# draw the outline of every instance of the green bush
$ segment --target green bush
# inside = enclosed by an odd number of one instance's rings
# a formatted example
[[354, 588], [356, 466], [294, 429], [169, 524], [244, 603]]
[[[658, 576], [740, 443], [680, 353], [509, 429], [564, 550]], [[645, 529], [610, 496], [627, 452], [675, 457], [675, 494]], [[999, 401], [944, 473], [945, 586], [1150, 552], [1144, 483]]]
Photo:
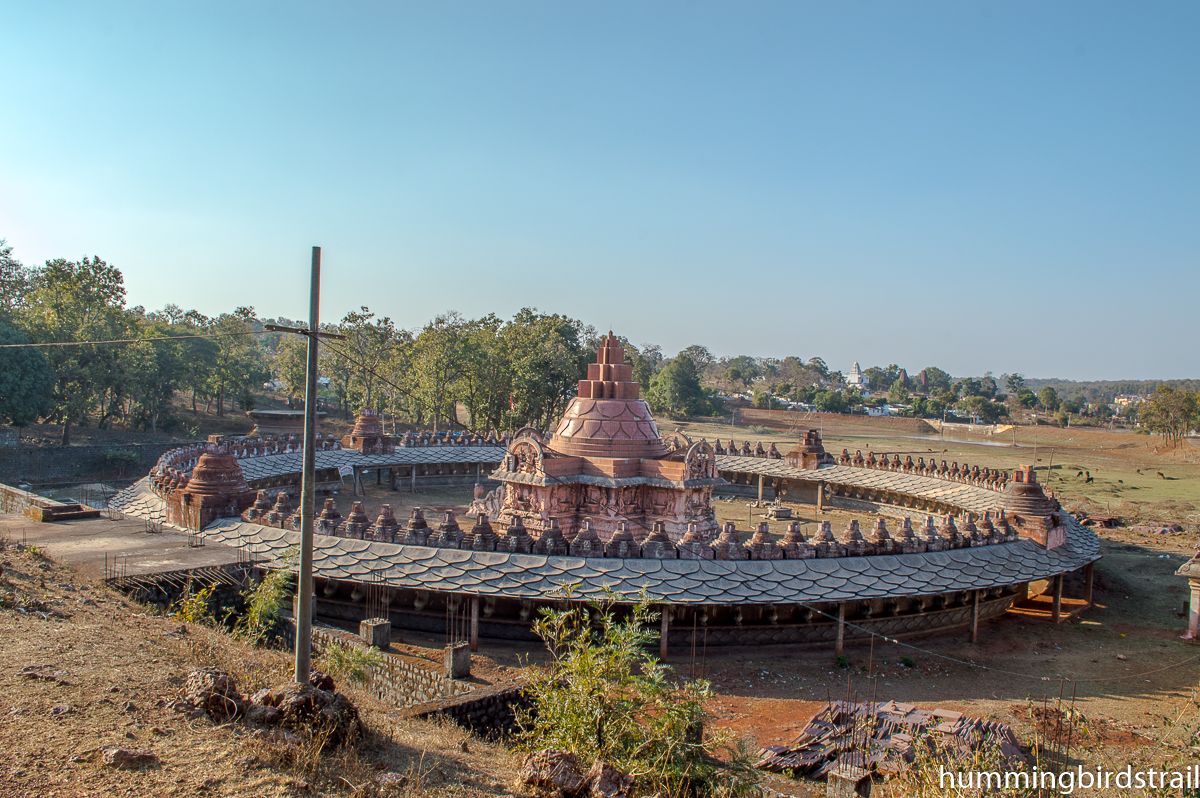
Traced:
[[752, 768], [752, 752], [726, 732], [705, 729], [704, 724], [711, 716], [706, 707], [712, 694], [707, 681], [673, 680], [669, 670], [646, 651], [657, 636], [650, 626], [657, 618], [644, 594], [623, 619], [611, 598], [561, 610], [543, 609], [534, 629], [553, 655], [548, 668], [531, 670], [533, 708], [521, 714], [518, 747], [529, 752], [553, 747], [573, 752], [585, 768], [599, 758], [636, 777], [640, 792], [650, 795], [658, 791], [671, 798], [687, 796], [759, 796], [758, 775]]
[[366, 684], [369, 667], [383, 665], [383, 655], [377, 651], [361, 647], [345, 645], [335, 641], [326, 646], [318, 660], [321, 670], [338, 679], [344, 679], [359, 685]]

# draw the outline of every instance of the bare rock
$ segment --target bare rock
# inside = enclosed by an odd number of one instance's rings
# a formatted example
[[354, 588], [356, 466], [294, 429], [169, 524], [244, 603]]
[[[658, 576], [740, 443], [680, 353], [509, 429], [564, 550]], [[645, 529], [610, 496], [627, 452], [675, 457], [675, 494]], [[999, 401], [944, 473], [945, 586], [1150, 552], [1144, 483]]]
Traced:
[[327, 729], [331, 731], [328, 742], [335, 745], [358, 738], [359, 732], [358, 711], [344, 695], [308, 685], [291, 683], [272, 688], [272, 698], [277, 700], [274, 706], [282, 713], [284, 725], [294, 729]]
[[588, 784], [573, 753], [555, 749], [544, 749], [526, 757], [518, 773], [519, 780], [525, 785], [552, 792], [558, 791], [567, 796], [581, 796], [587, 788]]
[[316, 688], [332, 692], [336, 690], [335, 684], [332, 677], [318, 670], [314, 670], [310, 672], [309, 684]]
[[590, 795], [594, 798], [629, 798], [636, 779], [631, 775], [626, 775], [608, 763], [598, 759], [593, 764], [587, 775], [587, 784]]
[[121, 769], [135, 769], [145, 765], [157, 764], [158, 756], [148, 749], [125, 749], [113, 747], [104, 748], [102, 760], [105, 765]]
[[246, 719], [251, 722], [263, 725], [273, 726], [280, 724], [283, 720], [283, 713], [274, 707], [262, 704], [250, 704], [246, 711]]
[[394, 790], [397, 791], [402, 790], [409, 785], [409, 775], [393, 772], [385, 772], [376, 777], [376, 784], [381, 793], [385, 795]]
[[50, 711], [51, 716], [60, 716], [72, 713], [73, 709], [70, 705], [62, 704], [54, 706]]
[[250, 701], [256, 704], [261, 704], [274, 707], [278, 705], [278, 699], [269, 688], [263, 688], [252, 695]]
[[234, 679], [227, 673], [221, 670], [209, 668], [190, 672], [185, 686], [186, 697], [198, 708], [202, 709], [218, 721], [235, 717], [245, 711], [246, 700], [238, 690]]

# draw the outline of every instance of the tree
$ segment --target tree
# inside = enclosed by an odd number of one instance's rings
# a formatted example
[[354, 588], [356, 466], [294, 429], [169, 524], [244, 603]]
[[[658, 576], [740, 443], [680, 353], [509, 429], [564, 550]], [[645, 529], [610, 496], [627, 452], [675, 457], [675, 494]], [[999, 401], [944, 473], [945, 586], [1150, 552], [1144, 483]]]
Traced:
[[221, 314], [208, 329], [218, 337], [213, 339], [216, 344], [215, 355], [208, 378], [208, 385], [217, 403], [217, 415], [223, 417], [226, 407], [226, 400], [239, 397], [245, 410], [250, 386], [263, 380], [267, 375], [262, 351], [252, 336], [251, 322], [254, 311], [252, 307], [239, 307], [232, 313]]
[[[31, 339], [39, 343], [61, 343], [106, 340], [118, 337], [125, 328], [123, 309], [125, 290], [121, 272], [99, 258], [83, 257], [82, 261], [51, 260], [34, 273], [26, 307], [21, 314]], [[99, 394], [110, 377], [113, 352], [112, 345], [81, 344], [77, 345], [47, 347], [45, 357], [56, 377], [51, 399], [53, 417], [63, 425], [62, 445], [70, 444], [70, 423], [83, 423], [86, 414], [96, 405]]]
[[701, 387], [696, 366], [688, 355], [681, 353], [667, 363], [667, 364], [653, 379], [648, 396], [649, 405], [657, 412], [663, 412], [673, 417], [698, 415], [707, 409], [704, 392]]
[[12, 247], [7, 244], [5, 239], [0, 239], [0, 315], [11, 319], [25, 306], [33, 284], [33, 272], [22, 265], [20, 261], [12, 257]]
[[567, 403], [576, 393], [578, 381], [585, 376], [590, 353], [582, 346], [589, 330], [578, 321], [565, 316], [541, 314], [536, 309], [524, 308], [505, 326], [503, 334], [510, 356], [512, 380], [512, 400], [511, 421], [514, 426], [531, 425], [542, 430], [561, 417]]
[[930, 366], [925, 368], [922, 372], [927, 391], [932, 395], [938, 392], [950, 391], [952, 384], [952, 379], [947, 372], [937, 367]]
[[1014, 374], [1002, 375], [1005, 384], [1011, 394], [1019, 395], [1021, 391], [1025, 388], [1025, 378], [1019, 373], [1012, 373]]
[[1050, 412], [1057, 410], [1059, 403], [1057, 393], [1053, 387], [1047, 386], [1042, 389], [1038, 395], [1039, 404], [1046, 410]]
[[464, 375], [467, 361], [463, 356], [463, 349], [467, 341], [467, 324], [456, 311], [435, 316], [416, 337], [413, 345], [411, 374], [415, 385], [417, 398], [432, 416], [434, 431], [438, 430], [442, 418], [448, 415], [454, 422], [458, 421], [454, 408], [454, 392], [457, 384]]
[[820, 390], [813, 401], [818, 410], [825, 412], [838, 413], [844, 413], [848, 409], [847, 404], [841, 393], [831, 390]]
[[893, 404], [906, 404], [909, 400], [909, 393], [900, 380], [895, 380], [888, 389], [888, 401]]
[[384, 363], [388, 361], [398, 343], [397, 330], [389, 317], [376, 318], [366, 305], [360, 307], [361, 312], [348, 312], [341, 321], [339, 327], [346, 340], [338, 342], [333, 348], [343, 350], [353, 376], [350, 387], [357, 390], [357, 396], [363, 408], [374, 407], [373, 394], [379, 371]]
[[[285, 391], [290, 401], [302, 403], [306, 392], [307, 384], [307, 361], [308, 339], [295, 334], [283, 336], [277, 345], [274, 358], [274, 371], [276, 378], [284, 384]], [[321, 348], [317, 350], [320, 355]]]
[[679, 354], [687, 356], [694, 364], [698, 374], [703, 374], [708, 367], [716, 360], [711, 352], [706, 347], [699, 345], [691, 345], [682, 350]]
[[1183, 390], [1178, 390], [1166, 384], [1159, 386], [1141, 410], [1140, 416], [1143, 423], [1152, 431], [1161, 435], [1165, 441], [1178, 445], [1189, 432], [1200, 420], [1200, 401], [1197, 394]]
[[[54, 387], [55, 375], [50, 369], [42, 352], [35, 348], [0, 349], [0, 421], [16, 426], [24, 426], [49, 411], [51, 393]], [[28, 343], [24, 333], [0, 317], [0, 344], [19, 344]]]

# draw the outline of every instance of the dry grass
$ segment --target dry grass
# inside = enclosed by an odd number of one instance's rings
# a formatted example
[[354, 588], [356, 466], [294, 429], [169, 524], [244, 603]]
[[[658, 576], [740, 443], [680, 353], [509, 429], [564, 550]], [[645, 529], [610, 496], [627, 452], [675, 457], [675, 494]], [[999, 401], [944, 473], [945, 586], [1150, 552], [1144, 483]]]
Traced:
[[[62, 795], [263, 796], [319, 795], [474, 796], [510, 795], [516, 764], [507, 749], [474, 738], [454, 725], [409, 720], [349, 685], [342, 688], [359, 708], [366, 733], [359, 744], [319, 754], [323, 740], [265, 735], [238, 721], [217, 726], [207, 718], [193, 719], [170, 708], [189, 670], [210, 665], [230, 671], [244, 694], [291, 678], [288, 653], [253, 648], [212, 629], [190, 623], [184, 633], [179, 622], [151, 614], [112, 590], [81, 583], [71, 570], [15, 546], [3, 544], [0, 594], [15, 593], [16, 604], [28, 607], [33, 599], [49, 610], [44, 617], [10, 608], [0, 610], [0, 754], [0, 796]], [[111, 746], [152, 749], [160, 763], [130, 772], [102, 765], [101, 750]], [[389, 772], [401, 775], [402, 785], [384, 794], [375, 786], [378, 775]], [[18, 673], [29, 665], [54, 678], [26, 678]]]

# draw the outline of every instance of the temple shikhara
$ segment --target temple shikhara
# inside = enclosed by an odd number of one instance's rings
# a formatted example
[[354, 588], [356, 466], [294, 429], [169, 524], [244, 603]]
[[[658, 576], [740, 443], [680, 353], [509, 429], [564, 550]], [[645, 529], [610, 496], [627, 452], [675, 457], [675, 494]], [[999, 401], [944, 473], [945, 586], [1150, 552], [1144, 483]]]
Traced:
[[727, 483], [717, 475], [714, 451], [707, 442], [692, 442], [679, 433], [661, 437], [647, 404], [642, 398], [617, 339], [611, 332], [601, 340], [596, 363], [589, 364], [587, 379], [579, 381], [578, 395], [569, 404], [560, 423], [548, 439], [528, 427], [518, 432], [493, 478], [503, 483], [492, 499], [500, 498], [497, 519], [503, 528], [518, 521], [538, 536], [557, 523], [565, 537], [572, 540], [586, 520], [602, 542], [609, 543], [615, 538], [643, 541], [658, 528], [676, 543], [689, 532], [707, 543], [719, 532], [711, 505], [713, 488]]

